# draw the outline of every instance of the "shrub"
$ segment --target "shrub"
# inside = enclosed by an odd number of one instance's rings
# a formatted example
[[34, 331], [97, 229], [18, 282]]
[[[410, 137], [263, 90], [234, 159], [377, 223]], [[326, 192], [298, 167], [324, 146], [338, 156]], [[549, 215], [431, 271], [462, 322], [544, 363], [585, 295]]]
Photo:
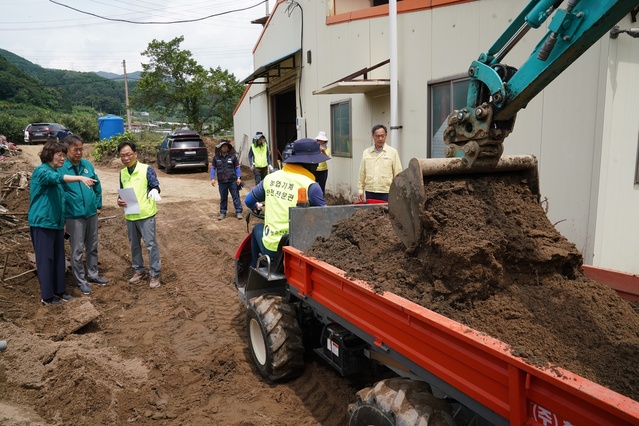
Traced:
[[97, 162], [109, 161], [118, 155], [117, 150], [119, 144], [124, 141], [130, 141], [136, 144], [137, 151], [139, 160], [146, 163], [154, 159], [157, 152], [157, 147], [161, 141], [162, 135], [148, 132], [134, 133], [126, 130], [124, 133], [110, 137], [99, 141], [93, 145], [92, 155]]
[[23, 143], [24, 130], [29, 123], [28, 119], [15, 116], [11, 114], [3, 112], [0, 112], [0, 133], [6, 136], [9, 142], [19, 143]]

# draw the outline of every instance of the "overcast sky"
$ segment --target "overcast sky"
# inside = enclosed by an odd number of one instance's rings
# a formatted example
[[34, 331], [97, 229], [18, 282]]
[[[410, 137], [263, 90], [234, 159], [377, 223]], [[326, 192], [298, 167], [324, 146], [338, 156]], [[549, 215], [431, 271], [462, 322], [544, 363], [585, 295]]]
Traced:
[[[267, 15], [267, 7], [272, 10], [276, 1], [252, 0], [0, 0], [0, 47], [43, 67], [79, 71], [104, 71], [123, 74], [122, 60], [126, 61], [127, 73], [141, 70], [140, 64], [149, 60], [140, 54], [153, 39], [167, 42], [178, 36], [185, 36], [180, 49], [190, 50], [194, 59], [206, 68], [219, 66], [228, 70], [240, 81], [253, 72], [252, 51], [263, 26], [250, 22]], [[106, 20], [101, 17], [117, 20], [140, 22], [160, 22], [164, 24], [139, 24]], [[172, 21], [185, 21], [203, 19], [196, 22], [165, 24]], [[221, 16], [202, 19], [217, 14]]]

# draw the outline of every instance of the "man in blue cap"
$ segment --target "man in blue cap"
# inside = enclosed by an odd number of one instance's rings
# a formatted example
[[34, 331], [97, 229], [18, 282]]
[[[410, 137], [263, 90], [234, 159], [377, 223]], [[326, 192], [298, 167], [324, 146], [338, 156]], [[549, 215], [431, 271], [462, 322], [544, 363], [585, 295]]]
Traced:
[[256, 224], [252, 232], [252, 266], [255, 267], [260, 254], [267, 255], [274, 259], [277, 253], [279, 243], [283, 235], [288, 234], [289, 228], [289, 208], [298, 205], [299, 188], [306, 189], [307, 199], [310, 206], [325, 206], [326, 202], [321, 187], [314, 181], [314, 173], [319, 163], [330, 160], [328, 156], [321, 153], [319, 144], [313, 139], [304, 138], [295, 141], [291, 155], [285, 159], [283, 168], [268, 175], [256, 186], [250, 191], [245, 200], [246, 206], [252, 209], [264, 202], [267, 206], [263, 223]]

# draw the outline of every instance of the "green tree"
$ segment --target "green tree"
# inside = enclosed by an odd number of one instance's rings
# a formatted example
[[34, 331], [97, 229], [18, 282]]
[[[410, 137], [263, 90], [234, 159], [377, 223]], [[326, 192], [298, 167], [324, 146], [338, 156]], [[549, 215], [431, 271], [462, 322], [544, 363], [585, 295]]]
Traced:
[[206, 124], [210, 124], [213, 133], [222, 128], [232, 128], [232, 111], [243, 93], [243, 86], [232, 73], [220, 68], [207, 70], [194, 60], [190, 51], [179, 49], [185, 37], [179, 36], [168, 42], [153, 40], [142, 54], [150, 59], [149, 64], [142, 64], [141, 78], [133, 91], [131, 102], [137, 108], [153, 108], [163, 115], [170, 116], [184, 115], [186, 122], [195, 130], [201, 133]]

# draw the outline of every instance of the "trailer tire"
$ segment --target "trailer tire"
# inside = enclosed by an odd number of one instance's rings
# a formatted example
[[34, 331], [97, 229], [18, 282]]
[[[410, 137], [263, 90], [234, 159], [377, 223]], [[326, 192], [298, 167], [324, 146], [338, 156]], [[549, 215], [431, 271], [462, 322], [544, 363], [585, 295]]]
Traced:
[[357, 401], [349, 406], [349, 426], [365, 426], [369, 425], [382, 426], [455, 426], [451, 408], [448, 403], [435, 397], [432, 393], [428, 384], [423, 382], [400, 378], [381, 380], [372, 387], [363, 389], [357, 393]]
[[287, 303], [281, 296], [263, 295], [252, 299], [248, 303], [246, 324], [247, 328], [248, 344], [252, 359], [259, 373], [269, 382], [278, 382], [297, 377], [304, 372], [304, 349], [301, 329], [296, 318], [297, 310], [293, 304]]

